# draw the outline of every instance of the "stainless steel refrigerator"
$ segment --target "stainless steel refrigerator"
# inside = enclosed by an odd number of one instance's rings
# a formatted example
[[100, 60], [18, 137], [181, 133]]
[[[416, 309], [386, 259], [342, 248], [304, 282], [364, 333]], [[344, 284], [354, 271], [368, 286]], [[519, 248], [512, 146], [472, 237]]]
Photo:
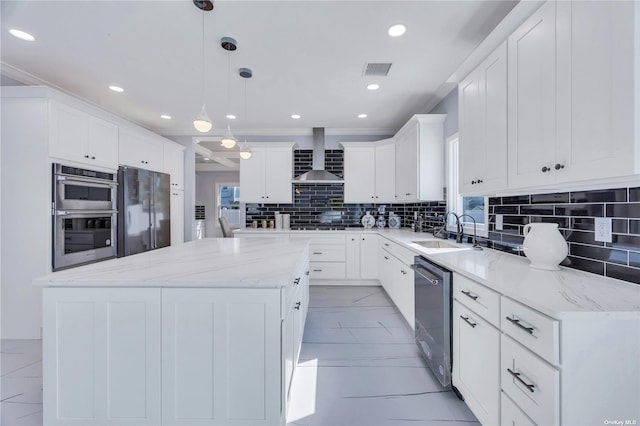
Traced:
[[118, 235], [118, 257], [126, 256], [168, 246], [170, 245], [170, 176], [167, 174], [129, 167], [121, 166], [118, 173], [118, 219], [117, 223]]

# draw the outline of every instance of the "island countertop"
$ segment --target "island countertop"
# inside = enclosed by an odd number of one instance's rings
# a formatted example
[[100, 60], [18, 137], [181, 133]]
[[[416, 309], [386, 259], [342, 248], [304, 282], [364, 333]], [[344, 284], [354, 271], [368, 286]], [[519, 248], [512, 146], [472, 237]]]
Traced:
[[224, 238], [207, 238], [121, 258], [109, 260], [52, 273], [34, 280], [34, 284], [46, 287], [184, 287], [279, 288], [288, 284], [292, 274], [308, 249], [308, 240], [284, 241], [277, 237], [256, 239]]

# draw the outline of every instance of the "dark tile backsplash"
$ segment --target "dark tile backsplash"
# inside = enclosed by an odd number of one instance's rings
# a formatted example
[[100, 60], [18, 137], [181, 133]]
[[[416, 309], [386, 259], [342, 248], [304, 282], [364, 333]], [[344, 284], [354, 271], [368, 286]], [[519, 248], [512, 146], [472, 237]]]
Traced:
[[[587, 191], [496, 197], [489, 198], [489, 237], [485, 244], [516, 254], [523, 254], [517, 250], [524, 240], [522, 228], [528, 223], [537, 222], [547, 222], [558, 223], [560, 231], [569, 244], [569, 254], [562, 264], [569, 267], [640, 284], [640, 213], [640, 187]], [[596, 217], [612, 217], [612, 243], [596, 242], [594, 221]], [[495, 230], [495, 214], [503, 214], [503, 230]]]

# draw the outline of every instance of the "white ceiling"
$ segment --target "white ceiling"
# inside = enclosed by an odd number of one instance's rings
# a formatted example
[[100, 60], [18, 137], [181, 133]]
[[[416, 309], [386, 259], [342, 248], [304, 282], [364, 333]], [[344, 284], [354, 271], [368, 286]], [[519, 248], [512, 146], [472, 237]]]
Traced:
[[[237, 40], [238, 50], [231, 53], [231, 111], [239, 117], [230, 123], [237, 135], [310, 133], [312, 127], [323, 127], [348, 134], [392, 134], [414, 113], [424, 112], [442, 96], [442, 86], [476, 47], [517, 3], [512, 1], [270, 1], [216, 0], [214, 11], [204, 12], [205, 62], [205, 101], [214, 125], [211, 135], [221, 135], [227, 123], [228, 54], [220, 45], [220, 38], [230, 36]], [[190, 0], [172, 1], [3, 1], [1, 5], [1, 52], [3, 83], [12, 79], [30, 84], [44, 82], [76, 95], [161, 134], [172, 135], [199, 135], [190, 124], [201, 108], [203, 93], [201, 87], [202, 12]], [[376, 78], [362, 76], [366, 62], [393, 62], [389, 76]], [[26, 31], [37, 37], [33, 44], [19, 40], [6, 33], [11, 27]], [[405, 23], [408, 32], [400, 38], [390, 38], [385, 31], [394, 23]], [[245, 111], [245, 80], [238, 76], [239, 67], [253, 68], [254, 77], [247, 81], [247, 115]], [[124, 87], [125, 93], [117, 94], [107, 88], [111, 83]], [[373, 82], [381, 84], [379, 91], [367, 91], [366, 85]], [[294, 112], [303, 116], [298, 121], [289, 118]], [[162, 120], [159, 114], [171, 114], [172, 120]], [[359, 113], [369, 114], [367, 119], [356, 118]]]

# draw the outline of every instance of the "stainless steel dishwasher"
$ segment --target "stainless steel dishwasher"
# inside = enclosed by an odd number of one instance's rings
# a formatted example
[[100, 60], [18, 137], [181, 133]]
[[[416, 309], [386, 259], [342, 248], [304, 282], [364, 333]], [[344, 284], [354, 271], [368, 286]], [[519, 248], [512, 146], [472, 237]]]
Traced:
[[452, 305], [451, 294], [452, 272], [420, 256], [416, 256], [412, 268], [415, 273], [415, 336], [416, 342], [428, 365], [445, 389], [449, 389], [451, 385], [451, 368], [452, 340], [451, 325]]

